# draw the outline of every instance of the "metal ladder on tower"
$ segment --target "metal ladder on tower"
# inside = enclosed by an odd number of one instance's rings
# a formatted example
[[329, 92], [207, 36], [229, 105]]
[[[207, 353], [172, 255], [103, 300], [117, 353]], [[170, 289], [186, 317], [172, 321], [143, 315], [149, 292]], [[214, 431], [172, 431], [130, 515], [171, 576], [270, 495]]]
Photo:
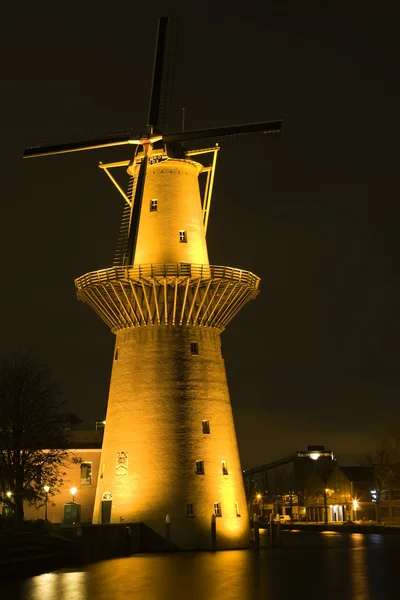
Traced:
[[[122, 215], [121, 223], [117, 240], [113, 263], [113, 266], [124, 266], [128, 250], [128, 243], [130, 224], [132, 212], [132, 207], [126, 202], [125, 202]], [[130, 176], [127, 191], [127, 196], [132, 202], [135, 195], [138, 177]]]

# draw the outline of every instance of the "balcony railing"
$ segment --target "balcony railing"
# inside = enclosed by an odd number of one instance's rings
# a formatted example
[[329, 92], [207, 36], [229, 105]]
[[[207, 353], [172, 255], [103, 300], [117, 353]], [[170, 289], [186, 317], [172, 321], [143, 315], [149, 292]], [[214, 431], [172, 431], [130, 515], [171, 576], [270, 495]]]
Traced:
[[238, 269], [222, 266], [183, 264], [154, 264], [129, 267], [114, 267], [89, 273], [75, 280], [78, 299], [89, 304], [114, 332], [131, 327], [138, 327], [150, 325], [195, 325], [218, 328], [221, 332], [243, 305], [258, 294], [260, 279], [252, 273]]
[[205, 265], [200, 265], [188, 263], [168, 263], [164, 264], [154, 264], [140, 265], [129, 267], [113, 267], [88, 273], [76, 279], [75, 284], [78, 291], [86, 287], [98, 284], [104, 284], [108, 282], [150, 279], [185, 277], [196, 279], [200, 278], [204, 279], [227, 279], [244, 284], [255, 289], [259, 289], [260, 278], [250, 272], [235, 268], [225, 266]]

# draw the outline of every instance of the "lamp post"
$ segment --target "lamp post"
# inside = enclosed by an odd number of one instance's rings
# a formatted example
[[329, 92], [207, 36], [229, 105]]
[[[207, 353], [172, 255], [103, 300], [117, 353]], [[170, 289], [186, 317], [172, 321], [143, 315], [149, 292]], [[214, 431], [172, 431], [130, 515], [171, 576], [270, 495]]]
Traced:
[[51, 488], [47, 485], [46, 484], [43, 488], [45, 492], [45, 522], [47, 522], [47, 518], [48, 500], [48, 493], [50, 489]]
[[77, 488], [73, 487], [70, 490], [70, 492], [72, 496], [72, 502], [74, 502], [75, 495], [77, 491]]
[[258, 515], [262, 514], [261, 507], [261, 505], [262, 495], [259, 493], [256, 494], [256, 498], [258, 505]]
[[355, 498], [352, 503], [353, 505], [354, 517], [354, 521], [358, 520], [357, 519], [357, 510], [359, 506], [359, 504], [357, 500]]
[[[11, 515], [13, 511], [12, 506], [11, 502], [8, 506], [7, 504], [4, 510], [4, 515], [10, 516]], [[6, 493], [7, 498], [11, 501], [12, 493], [9, 489]]]

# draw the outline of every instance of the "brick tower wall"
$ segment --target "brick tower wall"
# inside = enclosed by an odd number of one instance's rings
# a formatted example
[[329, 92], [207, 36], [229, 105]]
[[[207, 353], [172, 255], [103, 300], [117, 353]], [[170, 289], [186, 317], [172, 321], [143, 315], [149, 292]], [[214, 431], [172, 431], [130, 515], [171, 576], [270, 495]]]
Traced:
[[[165, 515], [171, 518], [171, 541], [183, 548], [211, 548], [211, 516], [214, 512], [214, 502], [220, 502], [222, 516], [216, 518], [218, 548], [235, 548], [248, 546], [249, 540], [249, 525], [242, 476], [219, 333], [213, 328], [158, 326], [123, 329], [117, 335], [99, 477], [94, 513], [94, 522], [101, 522], [101, 502], [104, 492], [112, 494], [111, 522], [130, 521], [142, 521], [165, 537]], [[204, 461], [204, 475], [196, 474], [196, 461]], [[186, 503], [194, 503], [194, 517], [186, 516]], [[210, 421], [210, 434], [203, 433], [202, 420]], [[191, 354], [191, 345], [195, 341], [198, 345], [198, 355]], [[226, 462], [229, 474], [223, 475], [222, 461]], [[128, 461], [123, 466], [117, 464], [121, 456]]]

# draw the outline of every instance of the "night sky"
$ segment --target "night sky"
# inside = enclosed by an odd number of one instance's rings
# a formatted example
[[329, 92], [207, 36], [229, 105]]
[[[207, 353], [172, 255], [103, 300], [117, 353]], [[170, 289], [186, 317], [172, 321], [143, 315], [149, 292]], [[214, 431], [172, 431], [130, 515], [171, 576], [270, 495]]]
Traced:
[[245, 123], [282, 117], [285, 125], [280, 141], [222, 149], [219, 155], [208, 235], [210, 262], [249, 270], [262, 277], [261, 295], [242, 310], [222, 335], [224, 352], [243, 467], [247, 468], [282, 457], [310, 444], [325, 444], [346, 464], [356, 463], [386, 432], [400, 429], [400, 377], [398, 353], [400, 293], [398, 271], [400, 254], [399, 161], [400, 104], [398, 15], [382, 3], [369, 6], [361, 2], [238, 1], [168, 2], [120, 2], [102, 8], [97, 2], [9, 2], [1, 11], [1, 236], [2, 275], [0, 355], [31, 351], [53, 370], [67, 400], [88, 429], [105, 416], [114, 337], [90, 308], [76, 301], [73, 280], [84, 273], [111, 266], [123, 201], [97, 163], [130, 158], [129, 147], [22, 161], [23, 149], [27, 138], [59, 136], [68, 140], [75, 133], [134, 127], [145, 129], [157, 19], [163, 14], [180, 15], [170, 131], [180, 128], [180, 109], [186, 107], [186, 129]]

